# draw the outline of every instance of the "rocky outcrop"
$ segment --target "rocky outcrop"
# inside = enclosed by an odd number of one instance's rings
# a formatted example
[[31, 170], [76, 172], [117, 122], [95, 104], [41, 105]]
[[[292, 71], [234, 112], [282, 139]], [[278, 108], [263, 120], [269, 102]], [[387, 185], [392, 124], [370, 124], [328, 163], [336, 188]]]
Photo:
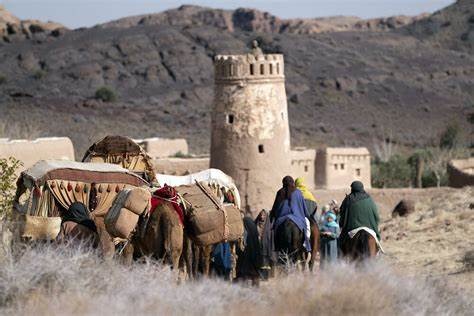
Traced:
[[466, 186], [474, 186], [474, 158], [469, 158], [467, 159], [451, 160], [448, 164], [447, 169], [449, 186], [458, 188]]
[[412, 200], [402, 199], [395, 207], [393, 211], [392, 212], [392, 217], [396, 217], [397, 216], [403, 217], [407, 216], [415, 211], [415, 202]]
[[36, 20], [21, 20], [9, 12], [0, 4], [0, 40], [8, 42], [17, 39], [31, 38], [38, 34], [49, 35], [56, 37], [67, 29], [61, 24], [53, 22], [44, 22]]

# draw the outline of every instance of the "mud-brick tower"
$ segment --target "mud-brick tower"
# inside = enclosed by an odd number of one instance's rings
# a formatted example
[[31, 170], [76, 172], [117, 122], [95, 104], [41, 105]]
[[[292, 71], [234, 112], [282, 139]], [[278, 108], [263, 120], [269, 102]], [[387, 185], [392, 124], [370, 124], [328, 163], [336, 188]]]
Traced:
[[231, 176], [235, 180], [242, 199], [242, 208], [248, 211], [252, 211], [254, 215], [263, 208], [267, 209], [271, 208], [276, 191], [281, 185], [281, 179], [290, 171], [290, 139], [285, 84], [283, 55], [277, 54], [263, 54], [258, 49], [256, 53], [244, 55], [218, 55], [215, 60], [215, 96], [212, 116], [211, 167], [220, 169]]

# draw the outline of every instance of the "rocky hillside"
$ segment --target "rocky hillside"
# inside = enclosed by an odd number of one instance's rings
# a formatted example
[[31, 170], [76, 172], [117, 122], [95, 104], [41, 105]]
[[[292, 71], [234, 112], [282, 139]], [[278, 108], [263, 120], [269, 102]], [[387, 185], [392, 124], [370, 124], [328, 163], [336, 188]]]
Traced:
[[[188, 138], [193, 152], [206, 153], [209, 147], [210, 129], [210, 112], [213, 96], [213, 58], [216, 54], [247, 53], [252, 40], [258, 38], [264, 51], [285, 54], [287, 88], [293, 146], [344, 145], [363, 145], [371, 147], [383, 139], [405, 146], [420, 146], [432, 142], [449, 123], [458, 122], [467, 132], [470, 127], [466, 118], [471, 113], [474, 102], [474, 56], [461, 50], [443, 48], [409, 34], [403, 29], [385, 31], [361, 30], [316, 32], [296, 31], [295, 25], [262, 12], [244, 9], [228, 11], [188, 7], [181, 8], [154, 15], [127, 18], [90, 28], [58, 32], [57, 36], [33, 34], [30, 38], [0, 42], [0, 129], [4, 137], [63, 135], [72, 137], [79, 157], [91, 142], [107, 134], [123, 134], [138, 138], [153, 136]], [[102, 102], [94, 98], [96, 90], [105, 85], [117, 96], [115, 102]], [[318, 20], [304, 20], [303, 24], [312, 23]]]
[[420, 39], [428, 41], [433, 43], [439, 47], [464, 51], [468, 52], [472, 54], [474, 51], [474, 2], [471, 0], [458, 0], [457, 3], [437, 12], [434, 14], [423, 19], [418, 20], [414, 23], [404, 28], [407, 33], [415, 36]]

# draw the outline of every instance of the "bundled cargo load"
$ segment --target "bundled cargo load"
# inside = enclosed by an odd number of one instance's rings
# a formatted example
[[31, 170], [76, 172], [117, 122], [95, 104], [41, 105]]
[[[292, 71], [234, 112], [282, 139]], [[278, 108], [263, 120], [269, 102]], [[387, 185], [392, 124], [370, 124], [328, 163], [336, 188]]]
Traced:
[[16, 236], [25, 240], [54, 240], [60, 231], [61, 223], [61, 210], [68, 209], [74, 202], [79, 202], [85, 205], [91, 213], [92, 217], [97, 217], [105, 215], [120, 190], [133, 187], [148, 186], [147, 182], [130, 171], [119, 166], [106, 163], [83, 163], [59, 160], [42, 160], [21, 173], [17, 181], [17, 186], [13, 206], [13, 217], [20, 223], [15, 231]]
[[242, 237], [243, 233], [243, 226], [242, 217], [239, 209], [233, 204], [226, 204], [221, 202], [220, 199], [201, 183], [197, 182], [193, 185], [186, 185], [177, 187], [176, 189], [183, 199], [187, 210], [186, 219], [186, 226], [189, 235], [198, 246], [205, 246], [227, 241], [235, 241]]
[[118, 194], [110, 209], [105, 217], [105, 225], [108, 232], [111, 236], [125, 239], [129, 238], [131, 233], [133, 232], [138, 222], [140, 214], [141, 215], [149, 212], [151, 195], [147, 189], [141, 188], [124, 189]]

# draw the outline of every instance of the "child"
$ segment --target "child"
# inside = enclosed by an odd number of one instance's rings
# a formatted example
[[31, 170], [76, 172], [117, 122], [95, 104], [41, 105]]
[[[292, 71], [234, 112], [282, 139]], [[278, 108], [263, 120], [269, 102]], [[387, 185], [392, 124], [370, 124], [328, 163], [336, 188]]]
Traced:
[[340, 231], [339, 225], [336, 221], [336, 216], [333, 211], [329, 210], [325, 215], [325, 219], [321, 227], [320, 232], [321, 237], [320, 256], [320, 266], [324, 267], [325, 264], [330, 263], [337, 261], [338, 254], [337, 239], [339, 237]]

